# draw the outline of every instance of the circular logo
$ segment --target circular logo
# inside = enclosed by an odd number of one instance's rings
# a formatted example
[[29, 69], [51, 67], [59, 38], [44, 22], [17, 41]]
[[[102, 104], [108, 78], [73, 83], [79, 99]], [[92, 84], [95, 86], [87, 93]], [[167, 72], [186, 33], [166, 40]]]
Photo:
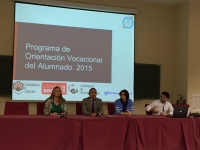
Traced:
[[68, 88], [71, 93], [73, 94], [78, 93], [78, 89], [76, 89], [74, 88], [74, 84], [70, 84]]
[[128, 29], [132, 28], [133, 26], [133, 19], [130, 17], [125, 17], [122, 22], [124, 27]]

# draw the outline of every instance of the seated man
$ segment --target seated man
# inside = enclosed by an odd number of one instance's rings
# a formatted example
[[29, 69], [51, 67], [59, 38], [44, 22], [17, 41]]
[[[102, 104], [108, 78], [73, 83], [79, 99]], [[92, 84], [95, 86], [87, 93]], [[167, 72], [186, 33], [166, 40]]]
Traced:
[[95, 117], [96, 116], [101, 116], [103, 115], [103, 111], [102, 100], [98, 98], [96, 98], [97, 92], [98, 91], [94, 88], [91, 88], [89, 91], [89, 96], [88, 98], [84, 98], [82, 102], [82, 114]]
[[166, 91], [162, 92], [159, 100], [156, 100], [154, 101], [146, 107], [146, 111], [152, 111], [153, 113], [153, 115], [171, 115], [173, 114], [173, 110], [174, 110], [172, 105], [171, 104], [168, 100], [170, 96], [171, 95], [167, 92]]

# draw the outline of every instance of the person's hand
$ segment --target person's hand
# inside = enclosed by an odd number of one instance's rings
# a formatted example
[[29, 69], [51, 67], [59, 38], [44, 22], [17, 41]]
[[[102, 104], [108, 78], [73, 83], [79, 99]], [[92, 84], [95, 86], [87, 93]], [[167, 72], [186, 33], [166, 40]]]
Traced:
[[171, 117], [173, 115], [169, 114], [166, 114], [166, 116]]
[[156, 108], [156, 107], [152, 108], [151, 111], [153, 111], [155, 113], [159, 113], [159, 112]]
[[160, 115], [166, 116], [167, 114], [163, 112], [161, 112]]
[[129, 116], [133, 114], [132, 113], [131, 111], [127, 111], [127, 115]]
[[99, 112], [98, 113], [98, 114], [101, 118], [102, 114]]
[[57, 114], [57, 112], [53, 112], [55, 113], [50, 113], [50, 116], [56, 116]]
[[96, 117], [97, 114], [95, 113], [91, 113], [90, 116]]
[[62, 111], [61, 116], [67, 116], [67, 113], [63, 112]]
[[120, 114], [128, 116], [129, 116], [131, 115], [127, 112], [121, 112]]

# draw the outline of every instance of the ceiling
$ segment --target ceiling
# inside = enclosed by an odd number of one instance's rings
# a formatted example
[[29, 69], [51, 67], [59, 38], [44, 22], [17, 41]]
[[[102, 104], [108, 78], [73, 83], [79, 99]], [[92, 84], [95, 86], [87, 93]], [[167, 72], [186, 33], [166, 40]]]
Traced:
[[180, 4], [184, 2], [196, 1], [200, 1], [198, 0], [138, 0], [136, 1], [141, 1], [152, 2], [166, 4], [176, 5]]
[[[134, 1], [141, 2], [139, 1], [150, 2], [164, 4], [178, 5], [185, 2], [196, 1], [200, 1], [200, 0], [132, 0]], [[70, 1], [68, 0], [56, 0], [59, 1]]]

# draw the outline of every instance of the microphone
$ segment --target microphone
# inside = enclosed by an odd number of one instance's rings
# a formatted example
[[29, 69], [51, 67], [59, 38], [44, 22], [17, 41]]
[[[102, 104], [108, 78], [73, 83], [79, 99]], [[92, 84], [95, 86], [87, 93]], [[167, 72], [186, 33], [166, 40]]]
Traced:
[[60, 118], [66, 118], [66, 115], [63, 113], [65, 112], [61, 113], [59, 114], [61, 114]]
[[97, 117], [102, 117], [102, 115], [99, 111], [97, 114]]
[[66, 118], [66, 116], [65, 115], [61, 115], [60, 118]]
[[59, 114], [61, 114], [60, 118], [66, 118], [66, 116], [64, 112], [64, 108], [62, 111], [63, 112]]

